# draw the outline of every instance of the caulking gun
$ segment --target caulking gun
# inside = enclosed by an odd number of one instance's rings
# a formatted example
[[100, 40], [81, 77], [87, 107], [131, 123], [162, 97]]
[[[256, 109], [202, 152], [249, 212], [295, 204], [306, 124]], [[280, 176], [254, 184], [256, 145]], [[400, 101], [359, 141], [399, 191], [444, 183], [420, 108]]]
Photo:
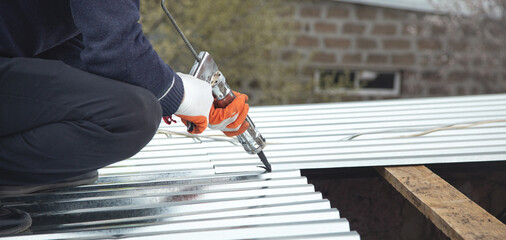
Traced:
[[[193, 47], [183, 33], [168, 10], [165, 6], [165, 0], [161, 0], [161, 4], [162, 8], [178, 32], [189, 49], [192, 53], [196, 60], [190, 72], [191, 75], [211, 84], [212, 88], [212, 92], [214, 99], [214, 106], [217, 108], [224, 108], [235, 99], [234, 94], [226, 82], [224, 75], [219, 70], [217, 65], [214, 60], [208, 52], [203, 51], [197, 54]], [[243, 134], [236, 136], [248, 154], [257, 154], [269, 173], [271, 170], [271, 166], [264, 155], [263, 150], [266, 144], [265, 140], [253, 123], [249, 116], [247, 116], [245, 121], [249, 123], [249, 127]], [[193, 126], [190, 122], [187, 126], [190, 130]]]

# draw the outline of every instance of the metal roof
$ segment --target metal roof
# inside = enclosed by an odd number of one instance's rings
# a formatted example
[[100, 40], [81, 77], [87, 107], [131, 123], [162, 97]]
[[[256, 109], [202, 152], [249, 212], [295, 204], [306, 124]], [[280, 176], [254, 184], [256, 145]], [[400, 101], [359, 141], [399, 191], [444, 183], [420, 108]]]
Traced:
[[441, 0], [389, 0], [385, 1], [373, 0], [333, 0], [339, 2], [344, 2], [349, 3], [369, 5], [373, 6], [391, 8], [406, 10], [414, 11], [427, 12], [432, 12], [437, 11], [433, 4], [438, 2]]
[[430, 13], [465, 15], [485, 15], [494, 18], [502, 19], [502, 17], [505, 13], [500, 4], [493, 0], [480, 0], [469, 4], [469, 2], [455, 0], [451, 1], [447, 0], [389, 0], [385, 1], [373, 0], [334, 0], [332, 1], [346, 3], [367, 5], [371, 6], [388, 8], [412, 11]]
[[[250, 112], [250, 116], [267, 141], [267, 145], [264, 151], [274, 170], [333, 168], [396, 165], [492, 161], [506, 160], [506, 94], [490, 95], [392, 100], [339, 103], [254, 107]], [[235, 146], [227, 142], [207, 139], [202, 139], [202, 143], [194, 143], [195, 146], [184, 145], [194, 151], [199, 151], [210, 159], [216, 172], [221, 173], [254, 170], [260, 161], [253, 155], [245, 155], [241, 146]], [[143, 152], [138, 156], [162, 158], [170, 151], [181, 151], [181, 155], [185, 156], [185, 150], [177, 146], [170, 146], [159, 143], [171, 140], [159, 136], [153, 142], [160, 144], [151, 146], [147, 152]], [[416, 137], [400, 137], [438, 129], [432, 133]], [[176, 131], [184, 131], [182, 127], [163, 127]], [[447, 130], [438, 128], [453, 126]], [[219, 134], [209, 130], [208, 134]]]
[[9, 239], [106, 239], [121, 238], [154, 239], [290, 239], [298, 238], [321, 239], [359, 239], [358, 234], [350, 231], [347, 220], [340, 218], [338, 210], [330, 208], [329, 202], [323, 199], [297, 170], [281, 171], [263, 174], [259, 172], [215, 174], [209, 161], [200, 161], [198, 157], [191, 160], [166, 159], [163, 164], [154, 164], [147, 159], [145, 164], [137, 169], [132, 165], [143, 165], [130, 159], [101, 170], [97, 184], [75, 188], [71, 188], [49, 193], [42, 193], [2, 199], [4, 204], [17, 207], [30, 213], [34, 221], [30, 231], [24, 235], [4, 238]]
[[[180, 124], [169, 126], [162, 125], [159, 130], [172, 133], [169, 137], [159, 134], [139, 153], [132, 158], [99, 170], [100, 176], [98, 184], [50, 192], [2, 199], [4, 203], [32, 212], [34, 223], [30, 233], [5, 239], [94, 239], [98, 238], [225, 239], [359, 239], [358, 233], [351, 231], [348, 222], [309, 184], [297, 169], [447, 163], [459, 162], [506, 161], [506, 94], [492, 95], [338, 103], [252, 107], [249, 115], [268, 142], [264, 151], [272, 165], [273, 173], [263, 173], [257, 156], [246, 154], [241, 145], [235, 145], [217, 131], [208, 131], [198, 139], [182, 136], [186, 129]], [[428, 133], [420, 136], [404, 137], [418, 133]]]

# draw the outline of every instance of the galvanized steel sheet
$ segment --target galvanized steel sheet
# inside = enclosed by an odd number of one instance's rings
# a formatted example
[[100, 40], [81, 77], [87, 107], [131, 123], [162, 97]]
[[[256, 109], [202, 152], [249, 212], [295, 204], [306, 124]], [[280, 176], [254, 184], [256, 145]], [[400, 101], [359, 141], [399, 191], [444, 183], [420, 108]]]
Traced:
[[[51, 192], [4, 198], [1, 202], [30, 212], [35, 222], [31, 230], [19, 236], [6, 237], [5, 239], [93, 239], [107, 238], [168, 239], [359, 239], [359, 234], [350, 230], [349, 225], [339, 214], [300, 174], [299, 169], [448, 163], [459, 162], [506, 161], [506, 94], [474, 96], [358, 102], [256, 107], [251, 109], [250, 115], [268, 142], [264, 151], [273, 168], [272, 174], [263, 172], [258, 156], [247, 154], [235, 140], [211, 130], [200, 136], [183, 136], [186, 128], [181, 124], [159, 127], [167, 134], [157, 134], [143, 150], [131, 158], [111, 165], [99, 171], [100, 177], [96, 184]], [[436, 130], [421, 136], [409, 136], [431, 130]]]

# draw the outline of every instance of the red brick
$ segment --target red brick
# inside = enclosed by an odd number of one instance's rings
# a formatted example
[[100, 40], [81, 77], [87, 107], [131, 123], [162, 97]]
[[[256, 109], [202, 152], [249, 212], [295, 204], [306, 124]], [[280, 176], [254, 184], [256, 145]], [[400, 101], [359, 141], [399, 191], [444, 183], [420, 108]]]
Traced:
[[361, 54], [357, 53], [358, 54], [345, 54], [343, 57], [343, 63], [347, 64], [352, 63], [361, 63], [362, 59], [362, 58]]
[[431, 54], [433, 55], [434, 63], [439, 66], [443, 65], [447, 65], [448, 64], [450, 59], [448, 54], [442, 52], [437, 54]]
[[467, 58], [460, 56], [456, 57], [454, 57], [454, 59], [456, 63], [457, 64], [462, 67], [465, 68], [469, 67], [470, 62]]
[[417, 41], [418, 46], [418, 50], [437, 50], [441, 49], [441, 43], [439, 40], [433, 39], [421, 39]]
[[281, 53], [281, 59], [284, 60], [289, 61], [297, 58], [298, 54], [296, 51], [292, 50], [286, 50]]
[[421, 78], [422, 80], [430, 82], [440, 82], [442, 80], [442, 76], [436, 71], [424, 71], [423, 73], [422, 71]]
[[373, 34], [384, 35], [395, 35], [397, 31], [397, 27], [395, 25], [389, 24], [377, 24], [379, 25], [375, 25], [372, 32]]
[[356, 40], [357, 48], [362, 49], [373, 49], [377, 47], [377, 44], [375, 40], [374, 39], [370, 39], [360, 38]]
[[450, 92], [447, 85], [437, 85], [435, 86], [429, 86], [429, 87], [428, 91], [430, 96], [446, 96], [450, 95]]
[[388, 62], [388, 56], [383, 54], [371, 54], [367, 56], [367, 63], [374, 64], [387, 64]]
[[469, 93], [468, 94], [469, 90], [465, 87], [463, 86], [459, 86], [458, 88], [457, 86], [457, 95], [468, 95]]
[[315, 6], [302, 6], [300, 10], [300, 15], [301, 17], [314, 18], [319, 18], [321, 15], [321, 10], [319, 7]]
[[403, 11], [392, 9], [383, 9], [383, 18], [385, 19], [389, 19], [398, 20], [405, 19], [407, 15], [405, 11]]
[[481, 86], [475, 86], [471, 89], [470, 93], [474, 95], [479, 94], [483, 94], [483, 91]]
[[458, 41], [451, 41], [450, 44], [451, 48], [452, 48], [457, 51], [466, 51], [468, 46], [467, 47], [467, 42], [464, 40], [460, 40]]
[[365, 30], [365, 26], [364, 24], [354, 23], [348, 22], [350, 23], [345, 23], [343, 26], [343, 33], [348, 34], [363, 34]]
[[314, 24], [314, 28], [316, 32], [323, 33], [335, 33], [337, 29], [337, 27], [335, 23], [318, 22]]
[[294, 45], [298, 47], [317, 47], [318, 45], [318, 39], [314, 37], [308, 36], [298, 36], [295, 41], [295, 43]]
[[411, 43], [409, 40], [397, 39], [390, 39], [388, 40], [383, 40], [383, 45], [384, 49], [388, 50], [393, 49], [408, 49], [411, 47]]
[[318, 53], [314, 53], [312, 57], [312, 61], [316, 62], [329, 63], [334, 63], [336, 62], [336, 58], [335, 54], [326, 52], [316, 52]]
[[325, 47], [330, 48], [338, 48], [343, 49], [350, 48], [351, 46], [351, 42], [349, 39], [333, 38], [326, 38], [324, 39]]
[[470, 79], [477, 80], [483, 84], [492, 84], [496, 82], [497, 82], [498, 76], [498, 74], [493, 72], [486, 72], [488, 73], [482, 72], [474, 72], [469, 76], [467, 76], [472, 78]]
[[490, 52], [500, 52], [502, 47], [500, 46], [502, 45], [489, 41], [483, 41], [483, 49]]
[[440, 36], [445, 34], [446, 32], [446, 28], [445, 26], [441, 26], [433, 25], [432, 27], [431, 25], [431, 30], [432, 36]]
[[355, 9], [357, 18], [361, 20], [366, 19], [370, 20], [372, 19], [376, 19], [378, 8], [373, 7], [356, 5]]
[[327, 10], [327, 17], [332, 18], [348, 18], [349, 16], [349, 11], [347, 7], [341, 6], [332, 6], [334, 7], [329, 7]]
[[405, 65], [411, 65], [415, 63], [415, 56], [412, 54], [400, 54], [398, 55], [393, 55], [392, 58], [392, 64]]
[[417, 81], [415, 72], [411, 71], [403, 71], [402, 74], [403, 84], [401, 84], [401, 91], [403, 95], [410, 96], [421, 96], [424, 89], [424, 87], [421, 81]]
[[425, 67], [431, 66], [433, 61], [432, 55], [423, 55], [419, 56], [419, 64], [420, 64]]
[[460, 27], [459, 31], [461, 31], [462, 35], [463, 33], [465, 37], [476, 37], [477, 31], [476, 27], [471, 25], [464, 24]]
[[466, 81], [469, 77], [469, 72], [465, 71], [454, 71], [450, 73], [449, 73], [447, 77], [447, 81], [454, 82], [459, 82]]

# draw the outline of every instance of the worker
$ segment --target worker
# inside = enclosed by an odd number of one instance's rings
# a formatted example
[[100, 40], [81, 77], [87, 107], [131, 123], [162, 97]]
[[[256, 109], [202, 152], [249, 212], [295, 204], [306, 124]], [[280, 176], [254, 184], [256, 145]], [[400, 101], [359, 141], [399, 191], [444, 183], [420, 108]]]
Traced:
[[[225, 132], [229, 137], [243, 133], [247, 127], [245, 119], [249, 109], [246, 95], [238, 93], [236, 99], [224, 109], [214, 109], [210, 84], [189, 75], [174, 72], [157, 54], [141, 30], [139, 0], [57, 0], [49, 2], [42, 0], [0, 0], [0, 199], [14, 195], [20, 195], [62, 187], [68, 187], [94, 183], [97, 179], [97, 169], [132, 156], [142, 149], [153, 137], [163, 116], [169, 121], [174, 113], [185, 123], [192, 122], [194, 127], [188, 131], [195, 134], [203, 132], [209, 126]], [[19, 233], [31, 225], [30, 215], [22, 210], [0, 206], [0, 235]]]

